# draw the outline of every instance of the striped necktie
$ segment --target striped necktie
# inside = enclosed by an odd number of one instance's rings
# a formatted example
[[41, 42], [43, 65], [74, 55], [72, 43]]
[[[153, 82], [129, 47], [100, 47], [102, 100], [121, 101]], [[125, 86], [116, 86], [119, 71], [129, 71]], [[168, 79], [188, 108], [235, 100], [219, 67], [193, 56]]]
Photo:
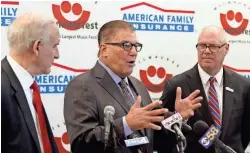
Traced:
[[208, 101], [211, 114], [214, 122], [216, 126], [220, 129], [221, 127], [221, 116], [219, 107], [219, 103], [216, 90], [215, 89], [214, 83], [216, 80], [216, 78], [212, 77], [209, 79], [210, 83], [210, 84], [208, 92]]

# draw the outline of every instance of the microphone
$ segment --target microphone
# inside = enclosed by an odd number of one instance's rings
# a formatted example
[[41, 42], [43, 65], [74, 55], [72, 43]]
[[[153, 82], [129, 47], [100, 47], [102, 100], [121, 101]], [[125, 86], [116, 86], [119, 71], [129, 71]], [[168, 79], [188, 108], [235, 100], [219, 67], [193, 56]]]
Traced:
[[176, 133], [177, 142], [177, 146], [178, 152], [183, 153], [185, 149], [187, 144], [186, 139], [182, 132], [180, 128], [181, 128], [183, 120], [180, 114], [178, 113], [175, 114], [169, 117], [162, 121], [161, 122], [164, 127], [169, 130], [175, 133]]
[[[138, 135], [138, 134], [132, 133], [130, 136], [131, 139], [136, 139], [141, 137]], [[137, 148], [137, 152], [139, 153], [143, 153], [142, 152], [139, 146]]]
[[[233, 149], [226, 145], [221, 141], [215, 136], [220, 134], [220, 131], [214, 126], [213, 125], [209, 128], [208, 124], [203, 121], [199, 120], [201, 121], [197, 121], [194, 125], [194, 127], [193, 129], [195, 133], [202, 137], [199, 142], [206, 148], [207, 148], [212, 144], [211, 141], [213, 141], [214, 146], [215, 144], [216, 149], [219, 149], [221, 152], [226, 153], [236, 153]], [[203, 135], [205, 132], [205, 136]]]
[[[186, 123], [182, 121], [181, 123], [183, 124], [179, 124], [182, 126], [180, 126], [183, 130], [187, 132], [192, 130], [191, 126], [190, 126]], [[166, 116], [164, 116], [165, 119], [175, 114], [174, 112], [168, 112]], [[160, 109], [164, 108], [160, 105], [160, 106], [155, 107], [153, 110]], [[173, 132], [172, 129], [171, 131]]]
[[124, 140], [127, 147], [137, 146], [142, 145], [150, 143], [149, 142], [148, 138], [146, 136], [142, 137], [141, 138], [138, 134], [132, 133], [129, 137], [129, 139], [125, 140]]
[[113, 106], [108, 105], [108, 107], [107, 105], [104, 109], [104, 113], [105, 117], [104, 118], [105, 134], [104, 139], [105, 143], [105, 147], [107, 145], [109, 138], [111, 126], [111, 122], [112, 124], [114, 120], [113, 117], [115, 113], [115, 110]]
[[161, 122], [164, 127], [169, 130], [175, 133], [180, 136], [181, 140], [185, 140], [186, 139], [180, 129], [182, 126], [182, 118], [180, 114], [179, 113], [175, 113], [175, 114], [169, 117], [162, 121]]
[[[186, 123], [183, 121], [182, 120], [181, 129], [187, 132], [192, 130], [191, 126], [190, 126]], [[172, 112], [168, 112], [167, 117], [169, 117], [175, 114]]]

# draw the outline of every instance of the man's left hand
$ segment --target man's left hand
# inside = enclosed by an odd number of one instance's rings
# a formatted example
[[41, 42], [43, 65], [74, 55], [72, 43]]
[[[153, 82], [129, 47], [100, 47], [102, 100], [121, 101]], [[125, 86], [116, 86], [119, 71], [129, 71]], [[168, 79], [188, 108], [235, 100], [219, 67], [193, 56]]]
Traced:
[[200, 101], [204, 100], [203, 99], [201, 96], [197, 97], [200, 92], [200, 90], [196, 90], [187, 97], [185, 99], [181, 99], [182, 91], [180, 87], [177, 87], [176, 96], [175, 109], [177, 113], [178, 111], [184, 120], [185, 118], [185, 120], [194, 115], [194, 110], [195, 110], [200, 107], [201, 107], [201, 105]]

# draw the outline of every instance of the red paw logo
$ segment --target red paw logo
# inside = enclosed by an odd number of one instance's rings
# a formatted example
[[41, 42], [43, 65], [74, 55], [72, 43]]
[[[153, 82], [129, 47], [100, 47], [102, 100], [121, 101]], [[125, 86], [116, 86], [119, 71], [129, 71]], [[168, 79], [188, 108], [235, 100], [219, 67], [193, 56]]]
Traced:
[[[67, 1], [63, 1], [61, 4], [61, 6], [53, 4], [52, 5], [53, 14], [56, 19], [57, 19], [59, 24], [64, 28], [68, 30], [77, 30], [83, 27], [87, 22], [89, 18], [91, 12], [83, 10], [81, 5], [78, 3], [74, 3], [71, 7], [71, 3]], [[73, 21], [70, 21], [65, 18], [62, 14], [62, 12], [66, 13], [70, 13], [72, 11], [74, 15], [80, 15], [80, 16], [77, 20]]]
[[[165, 69], [163, 67], [159, 67], [157, 70], [154, 66], [150, 65], [146, 71], [144, 70], [140, 70], [140, 76], [141, 80], [149, 91], [154, 93], [158, 93], [163, 91], [165, 80], [172, 77], [174, 75], [170, 74], [167, 74]], [[157, 75], [158, 79], [159, 78], [164, 80], [162, 82], [157, 84], [153, 84], [149, 79], [148, 76], [151, 77], [155, 77]]]
[[[225, 31], [231, 35], [235, 36], [239, 35], [244, 32], [244, 31], [247, 27], [248, 23], [248, 20], [243, 18], [243, 16], [241, 12], [239, 12], [235, 13], [234, 11], [230, 10], [227, 13], [227, 14], [220, 13], [220, 18], [221, 24], [223, 27]], [[238, 23], [242, 23], [237, 27], [232, 27], [229, 25], [227, 20], [231, 21], [235, 20]]]
[[69, 146], [70, 144], [68, 134], [66, 132], [61, 136], [63, 137], [55, 137], [55, 140], [58, 147], [59, 153], [69, 153], [71, 152], [66, 149], [64, 148], [71, 148]]

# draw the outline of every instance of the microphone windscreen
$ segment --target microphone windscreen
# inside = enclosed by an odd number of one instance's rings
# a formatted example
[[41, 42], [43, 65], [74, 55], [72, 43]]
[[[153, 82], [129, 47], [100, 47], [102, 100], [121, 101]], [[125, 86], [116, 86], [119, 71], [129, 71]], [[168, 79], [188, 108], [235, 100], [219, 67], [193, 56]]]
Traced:
[[109, 105], [104, 108], [104, 113], [105, 115], [109, 113], [111, 113], [113, 116], [115, 114], [115, 110], [113, 106]]
[[208, 124], [201, 120], [197, 121], [194, 125], [193, 130], [197, 135], [202, 136], [209, 128]]

